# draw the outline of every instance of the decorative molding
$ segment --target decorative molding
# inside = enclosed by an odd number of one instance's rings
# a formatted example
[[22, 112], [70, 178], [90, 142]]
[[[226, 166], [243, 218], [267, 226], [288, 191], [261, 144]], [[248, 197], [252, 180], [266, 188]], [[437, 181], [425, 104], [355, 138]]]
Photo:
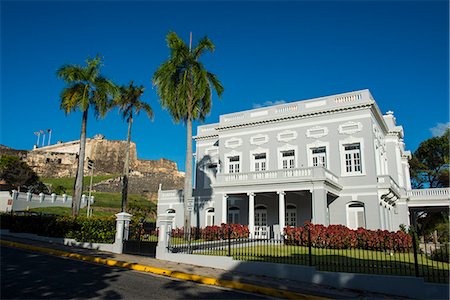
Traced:
[[225, 145], [226, 148], [236, 148], [242, 145], [242, 143], [243, 143], [241, 138], [233, 138], [226, 140], [224, 145]]
[[205, 155], [213, 156], [217, 156], [219, 154], [219, 150], [217, 146], [213, 146], [215, 147], [210, 147], [205, 149]]
[[343, 124], [339, 125], [339, 129], [338, 129], [340, 134], [354, 134], [354, 133], [362, 131], [362, 124], [363, 123], [350, 121]]
[[250, 144], [255, 145], [261, 145], [267, 143], [269, 139], [268, 135], [262, 134], [258, 134], [256, 135], [251, 137], [250, 140]]
[[311, 128], [306, 131], [306, 136], [309, 138], [319, 138], [328, 135], [329, 131], [327, 127], [321, 126], [316, 126]]
[[296, 139], [298, 135], [299, 134], [295, 131], [291, 130], [286, 130], [277, 134], [277, 137], [278, 141], [285, 142], [289, 142]]

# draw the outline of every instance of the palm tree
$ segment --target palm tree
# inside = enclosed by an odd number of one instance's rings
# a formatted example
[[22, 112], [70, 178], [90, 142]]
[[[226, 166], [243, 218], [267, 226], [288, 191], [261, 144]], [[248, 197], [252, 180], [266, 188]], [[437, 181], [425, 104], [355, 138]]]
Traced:
[[78, 110], [82, 112], [82, 120], [78, 158], [78, 163], [73, 195], [72, 208], [72, 215], [78, 215], [80, 207], [83, 188], [86, 135], [86, 128], [89, 108], [93, 107], [96, 118], [103, 117], [106, 113], [110, 105], [111, 98], [117, 91], [117, 87], [109, 80], [100, 75], [101, 57], [97, 56], [93, 59], [86, 59], [86, 66], [72, 65], [63, 65], [57, 72], [57, 76], [65, 81], [67, 85], [62, 91], [60, 95], [60, 109], [64, 110], [66, 114]]
[[206, 51], [214, 52], [215, 46], [206, 36], [199, 41], [196, 47], [192, 50], [192, 33], [190, 36], [190, 41], [189, 46], [173, 32], [169, 32], [166, 39], [169, 48], [171, 52], [170, 58], [160, 66], [153, 76], [153, 83], [157, 88], [158, 93], [162, 107], [168, 110], [175, 122], [182, 122], [186, 124], [187, 139], [185, 176], [184, 187], [184, 227], [186, 232], [190, 232], [191, 225], [189, 212], [186, 204], [192, 197], [192, 120], [198, 120], [203, 121], [206, 115], [210, 112], [212, 103], [212, 89], [214, 89], [220, 98], [224, 90], [222, 85], [215, 75], [207, 71], [204, 66], [199, 60], [201, 55]]
[[153, 117], [153, 113], [152, 109], [149, 104], [141, 101], [140, 98], [144, 92], [144, 86], [133, 86], [133, 81], [131, 81], [128, 87], [121, 87], [118, 96], [115, 100], [113, 104], [119, 107], [119, 111], [122, 115], [123, 119], [128, 123], [128, 131], [126, 149], [124, 167], [123, 177], [122, 194], [122, 211], [127, 211], [128, 180], [129, 172], [130, 150], [131, 132], [133, 120], [133, 115], [138, 115], [142, 109], [152, 121]]

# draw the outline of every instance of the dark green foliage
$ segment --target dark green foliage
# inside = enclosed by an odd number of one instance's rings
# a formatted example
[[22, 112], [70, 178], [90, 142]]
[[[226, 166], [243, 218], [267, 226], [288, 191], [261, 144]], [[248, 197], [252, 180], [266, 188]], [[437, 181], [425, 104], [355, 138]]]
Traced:
[[40, 184], [39, 178], [35, 172], [23, 161], [19, 157], [7, 155], [2, 155], [0, 158], [0, 179], [4, 180], [8, 184], [12, 185], [18, 189], [21, 187], [29, 187]]
[[113, 243], [115, 235], [115, 217], [109, 217], [89, 218], [83, 217], [39, 215], [22, 215], [0, 214], [0, 225], [1, 229], [8, 229], [12, 232], [31, 233], [43, 236], [65, 238], [72, 238], [80, 242]]
[[52, 191], [54, 193], [58, 195], [62, 195], [66, 193], [66, 188], [64, 186], [60, 185], [56, 186]]
[[431, 259], [437, 261], [445, 262], [449, 263], [449, 247], [448, 243], [435, 250], [431, 253]]
[[417, 220], [418, 232], [419, 236], [424, 236], [426, 241], [433, 241], [433, 237], [435, 230], [437, 233], [437, 240], [440, 242], [448, 242], [449, 236], [449, 218], [448, 211], [444, 211], [440, 212], [428, 212], [420, 216]]
[[410, 161], [410, 168], [412, 181], [412, 185], [416, 188], [423, 188], [428, 186], [432, 188], [447, 187], [449, 186], [448, 178], [449, 166], [449, 130], [448, 128], [442, 136], [428, 139], [422, 142], [414, 153], [412, 158]]

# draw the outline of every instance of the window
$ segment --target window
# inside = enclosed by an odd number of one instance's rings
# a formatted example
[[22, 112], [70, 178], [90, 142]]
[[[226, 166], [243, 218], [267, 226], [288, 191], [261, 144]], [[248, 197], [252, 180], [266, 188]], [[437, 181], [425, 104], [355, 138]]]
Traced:
[[239, 215], [240, 209], [237, 207], [230, 207], [228, 210], [228, 224], [239, 224]]
[[358, 143], [353, 143], [355, 144], [350, 144], [344, 145], [345, 167], [345, 172], [348, 173], [362, 173], [361, 155], [360, 144]]
[[364, 204], [359, 202], [353, 202], [347, 205], [347, 226], [351, 229], [365, 228], [365, 211]]
[[312, 153], [312, 166], [315, 167], [321, 166], [322, 167], [326, 167], [326, 148], [324, 147], [319, 147], [317, 148], [313, 148], [311, 149]]
[[228, 163], [229, 168], [229, 170], [228, 168], [229, 173], [239, 173], [240, 171], [240, 157], [238, 156], [232, 156], [228, 158], [229, 160], [229, 165]]
[[296, 221], [296, 206], [291, 204], [290, 204], [286, 206], [285, 221], [285, 226], [290, 226], [295, 227], [297, 226]]
[[287, 151], [283, 151], [281, 152], [282, 160], [282, 168], [285, 169], [291, 169], [295, 168], [295, 151], [293, 150], [289, 150]]
[[213, 226], [214, 224], [214, 208], [210, 208], [206, 210], [206, 226]]
[[255, 154], [254, 157], [254, 171], [256, 172], [261, 171], [265, 171], [266, 169], [266, 153], [261, 153], [259, 154]]

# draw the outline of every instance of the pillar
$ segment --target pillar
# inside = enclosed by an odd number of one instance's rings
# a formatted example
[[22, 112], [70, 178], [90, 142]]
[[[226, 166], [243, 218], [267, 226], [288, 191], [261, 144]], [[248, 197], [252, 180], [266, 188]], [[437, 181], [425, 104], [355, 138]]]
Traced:
[[249, 196], [249, 205], [248, 226], [250, 234], [250, 238], [254, 236], [254, 225], [255, 217], [254, 212], [255, 204], [254, 200], [255, 194], [251, 192], [246, 194]]
[[52, 193], [51, 196], [51, 202], [54, 203], [55, 203], [57, 195], [54, 193]]
[[312, 192], [312, 223], [315, 224], [324, 224], [322, 225], [327, 226], [329, 225], [329, 221], [327, 215], [327, 193], [326, 189], [322, 188], [317, 188], [319, 189], [314, 189]]
[[128, 213], [124, 212], [119, 212], [121, 213], [116, 214], [116, 232], [114, 244], [113, 249], [114, 247], [114, 253], [119, 253], [119, 254], [123, 252], [123, 241], [127, 240], [128, 238], [129, 223], [131, 219], [132, 215]]
[[40, 193], [39, 196], [39, 202], [42, 203], [44, 201], [45, 195], [42, 193]]
[[383, 212], [383, 205], [380, 201], [379, 208], [379, 213], [380, 225], [380, 229], [385, 229], [384, 215]]
[[27, 192], [26, 201], [30, 202], [32, 198], [32, 193], [31, 192]]
[[64, 193], [62, 196], [63, 200], [63, 203], [66, 203], [68, 198], [67, 194]]
[[280, 232], [281, 236], [284, 232], [285, 222], [285, 194], [287, 194], [283, 191], [282, 191], [277, 192], [277, 193], [279, 197], [279, 220]]
[[228, 196], [227, 194], [223, 194], [222, 199], [222, 218], [221, 223], [226, 224], [227, 224], [227, 206]]

